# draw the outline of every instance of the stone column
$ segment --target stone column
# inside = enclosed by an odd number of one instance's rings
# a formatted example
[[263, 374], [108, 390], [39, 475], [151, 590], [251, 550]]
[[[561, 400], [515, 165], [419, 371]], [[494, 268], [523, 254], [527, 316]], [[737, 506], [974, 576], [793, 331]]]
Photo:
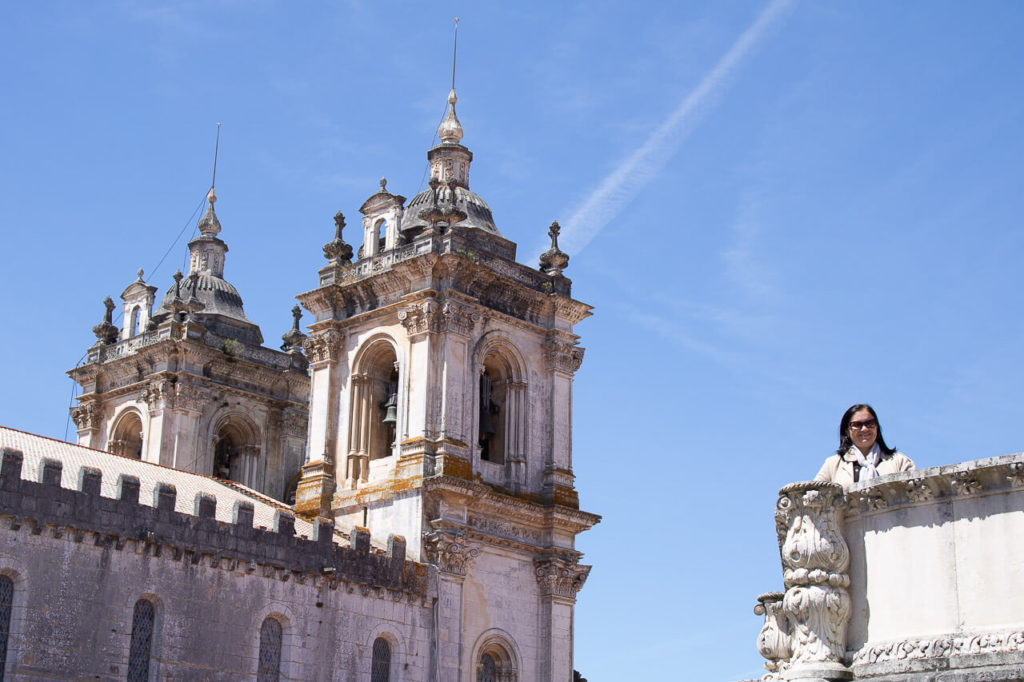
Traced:
[[342, 378], [339, 360], [342, 354], [343, 332], [333, 328], [321, 328], [304, 341], [304, 349], [310, 361], [311, 383], [309, 423], [308, 460], [303, 466], [296, 493], [295, 506], [297, 512], [308, 515], [330, 516], [330, 508], [335, 486], [335, 455], [338, 433], [338, 413], [340, 406]]
[[445, 528], [424, 535], [424, 551], [427, 562], [438, 566], [438, 608], [437, 629], [435, 633], [438, 662], [439, 679], [452, 682], [473, 682], [470, 671], [466, 676], [462, 676], [464, 606], [463, 587], [467, 570], [479, 554], [479, 550], [467, 544], [466, 531]]
[[852, 679], [852, 673], [844, 663], [847, 627], [851, 610], [848, 569], [849, 550], [840, 532], [838, 512], [846, 505], [842, 485], [815, 481], [791, 484], [781, 489], [775, 515], [779, 538], [785, 590], [781, 610], [787, 622], [791, 655], [783, 666], [782, 679], [806, 682], [820, 682]]
[[573, 675], [574, 607], [576, 595], [585, 582], [592, 566], [578, 564], [579, 555], [543, 555], [534, 559], [535, 575], [539, 584], [541, 605], [541, 631], [539, 636], [541, 668], [541, 680], [571, 680]]

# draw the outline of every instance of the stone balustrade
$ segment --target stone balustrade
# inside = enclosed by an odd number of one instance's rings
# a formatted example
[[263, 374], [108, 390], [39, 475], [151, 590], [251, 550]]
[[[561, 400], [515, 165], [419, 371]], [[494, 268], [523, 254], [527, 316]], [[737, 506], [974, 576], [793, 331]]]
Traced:
[[755, 613], [765, 618], [756, 646], [767, 661], [765, 679], [813, 681], [861, 679], [910, 680], [1024, 680], [1024, 574], [1024, 455], [1012, 455], [886, 476], [845, 489], [835, 483], [797, 482], [781, 488], [775, 514], [785, 592], [769, 592], [758, 597]]

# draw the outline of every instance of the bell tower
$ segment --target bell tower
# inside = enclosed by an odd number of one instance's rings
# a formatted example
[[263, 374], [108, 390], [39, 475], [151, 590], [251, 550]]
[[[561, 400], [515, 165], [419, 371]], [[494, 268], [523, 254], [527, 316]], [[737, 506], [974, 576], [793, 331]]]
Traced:
[[143, 281], [143, 271], [122, 293], [124, 321], [120, 331], [113, 323], [114, 301], [106, 298], [104, 320], [93, 329], [98, 341], [88, 349], [85, 362], [68, 373], [83, 390], [71, 414], [78, 428], [78, 444], [197, 473], [228, 479], [283, 501], [293, 496], [305, 449], [309, 382], [300, 345], [305, 336], [298, 328], [298, 309], [293, 314], [293, 329], [284, 335], [281, 352], [264, 347], [261, 329], [246, 316], [239, 292], [224, 278], [227, 244], [218, 236], [222, 229], [214, 207], [217, 197], [211, 187], [205, 213], [196, 225], [200, 235], [189, 242], [189, 268], [186, 276], [179, 271], [157, 305], [158, 288]]
[[367, 526], [375, 538], [404, 535], [410, 557], [438, 566], [440, 679], [476, 680], [478, 670], [495, 671], [498, 679], [572, 679], [572, 605], [591, 568], [581, 564], [574, 537], [598, 522], [600, 517], [581, 511], [573, 477], [571, 423], [573, 377], [584, 357], [573, 327], [590, 314], [590, 306], [571, 297], [571, 281], [562, 274], [570, 258], [557, 247], [558, 224], [550, 225], [551, 246], [536, 269], [516, 262], [516, 245], [500, 234], [487, 203], [469, 188], [470, 150], [461, 144], [463, 130], [455, 113], [454, 81], [437, 145], [428, 151], [430, 186], [408, 201], [387, 191], [385, 183], [363, 205], [363, 243], [353, 262], [353, 247], [343, 241], [344, 216], [335, 216], [335, 238], [323, 247], [328, 264], [319, 271], [318, 287], [297, 297], [314, 318], [305, 347], [311, 370], [309, 457], [297, 490], [296, 511], [333, 518], [341, 530]]

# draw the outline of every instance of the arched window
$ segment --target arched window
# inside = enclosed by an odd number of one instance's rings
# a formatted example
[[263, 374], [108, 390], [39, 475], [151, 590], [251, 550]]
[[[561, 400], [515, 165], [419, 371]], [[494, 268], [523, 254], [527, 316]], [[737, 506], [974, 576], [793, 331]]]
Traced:
[[484, 355], [479, 382], [478, 442], [481, 459], [501, 464], [508, 462], [514, 464], [510, 469], [512, 480], [517, 481], [521, 472], [512, 472], [517, 466], [525, 463], [525, 440], [526, 384], [521, 379], [520, 364], [514, 359], [515, 354], [510, 348], [493, 347]]
[[152, 652], [155, 618], [155, 605], [147, 599], [140, 599], [134, 604], [127, 678], [128, 682], [147, 682], [150, 678], [150, 664]]
[[141, 311], [139, 306], [135, 306], [131, 312], [130, 323], [130, 336], [136, 336], [139, 332], [139, 324]]
[[143, 450], [143, 427], [140, 415], [135, 410], [129, 410], [118, 419], [108, 443], [108, 450], [116, 454], [141, 459]]
[[517, 682], [518, 676], [516, 665], [504, 646], [493, 640], [484, 649], [480, 655], [477, 667], [477, 682]]
[[2, 681], [6, 667], [7, 656], [14, 591], [14, 584], [12, 579], [7, 576], [0, 576], [0, 679]]
[[376, 223], [374, 231], [376, 236], [378, 247], [378, 253], [384, 251], [386, 247], [386, 240], [388, 225], [386, 220], [382, 219]]
[[357, 368], [352, 377], [348, 430], [348, 459], [346, 477], [351, 481], [367, 481], [369, 472], [369, 461], [388, 457], [393, 454], [398, 430], [399, 390], [399, 376], [395, 351], [389, 341], [379, 340], [370, 345], [357, 362]]
[[372, 656], [371, 682], [390, 682], [391, 660], [391, 647], [387, 640], [382, 637], [377, 637], [373, 643]]
[[235, 481], [251, 488], [258, 488], [258, 475], [259, 445], [255, 428], [239, 417], [231, 417], [221, 423], [214, 436], [213, 475], [219, 478]]
[[282, 627], [279, 621], [272, 617], [268, 617], [263, 622], [260, 633], [257, 682], [279, 682], [280, 678], [282, 646]]

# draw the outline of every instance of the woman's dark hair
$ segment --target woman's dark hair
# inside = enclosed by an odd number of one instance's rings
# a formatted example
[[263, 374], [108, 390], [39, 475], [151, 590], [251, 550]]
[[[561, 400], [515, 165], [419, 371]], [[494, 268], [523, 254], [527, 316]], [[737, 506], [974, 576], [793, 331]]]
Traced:
[[854, 414], [861, 410], [866, 410], [870, 412], [876, 423], [876, 442], [880, 449], [883, 456], [890, 456], [896, 451], [885, 443], [882, 433], [882, 428], [875, 411], [870, 405], [864, 404], [856, 404], [848, 408], [842, 417], [839, 429], [839, 447], [836, 452], [841, 456], [846, 453], [853, 444], [852, 440], [849, 435], [849, 428]]

